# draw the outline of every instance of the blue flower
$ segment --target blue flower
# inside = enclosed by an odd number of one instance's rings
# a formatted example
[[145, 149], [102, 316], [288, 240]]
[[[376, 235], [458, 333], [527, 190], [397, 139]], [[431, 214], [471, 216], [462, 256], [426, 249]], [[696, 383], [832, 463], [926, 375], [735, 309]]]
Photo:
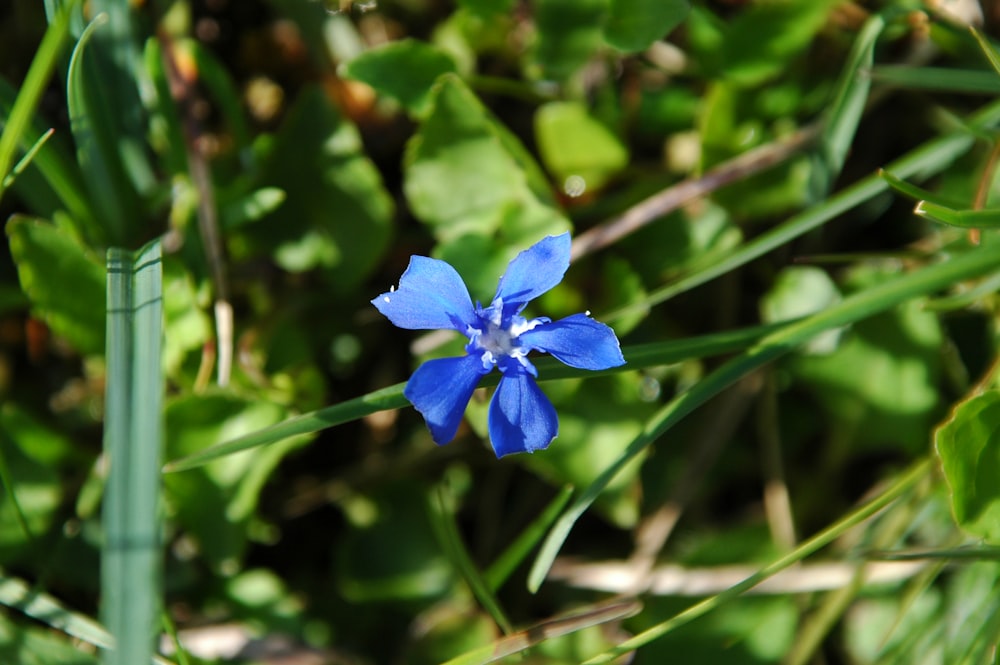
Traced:
[[441, 446], [454, 438], [468, 402], [481, 377], [496, 367], [503, 373], [489, 407], [488, 422], [490, 440], [498, 457], [517, 452], [531, 452], [546, 448], [558, 433], [558, 420], [553, 405], [536, 384], [537, 370], [527, 357], [530, 351], [549, 353], [567, 365], [581, 369], [600, 370], [625, 364], [617, 337], [611, 328], [581, 313], [554, 322], [547, 318], [527, 319], [519, 315], [530, 301], [558, 284], [569, 266], [570, 234], [546, 237], [511, 260], [489, 307], [473, 304], [466, 287], [455, 269], [444, 261], [413, 255], [397, 289], [382, 294], [370, 302], [396, 326], [407, 329], [453, 329], [469, 337], [465, 356], [429, 360], [420, 366], [407, 383], [403, 394], [423, 416], [435, 442]]

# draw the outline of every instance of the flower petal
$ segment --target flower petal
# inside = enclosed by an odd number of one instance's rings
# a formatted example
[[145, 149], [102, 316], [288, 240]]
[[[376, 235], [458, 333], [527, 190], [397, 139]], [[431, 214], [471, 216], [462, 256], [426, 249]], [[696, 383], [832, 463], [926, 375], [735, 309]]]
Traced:
[[423, 416], [435, 442], [440, 446], [453, 439], [464, 414], [466, 406], [481, 377], [485, 372], [481, 360], [475, 356], [467, 356], [443, 358], [426, 361], [416, 370], [407, 383], [403, 394]]
[[497, 457], [519, 452], [531, 452], [546, 448], [558, 433], [558, 419], [553, 405], [537, 386], [533, 378], [525, 371], [513, 368], [502, 377], [489, 406], [488, 427], [491, 441]]
[[520, 312], [526, 303], [557, 285], [562, 279], [569, 265], [571, 241], [569, 232], [556, 236], [547, 236], [529, 248], [519, 253], [510, 263], [505, 273], [500, 279], [494, 302], [498, 299], [502, 299], [505, 314]]
[[619, 366], [625, 363], [617, 337], [611, 328], [581, 313], [570, 316], [554, 322], [541, 324], [520, 335], [519, 340], [522, 345], [537, 350], [549, 353], [564, 363], [572, 367], [593, 370], [599, 370]]
[[396, 326], [408, 329], [453, 329], [465, 333], [467, 326], [477, 321], [470, 296], [464, 282], [452, 266], [443, 261], [421, 256], [412, 256], [408, 266], [400, 280], [399, 288], [382, 294], [370, 302]]

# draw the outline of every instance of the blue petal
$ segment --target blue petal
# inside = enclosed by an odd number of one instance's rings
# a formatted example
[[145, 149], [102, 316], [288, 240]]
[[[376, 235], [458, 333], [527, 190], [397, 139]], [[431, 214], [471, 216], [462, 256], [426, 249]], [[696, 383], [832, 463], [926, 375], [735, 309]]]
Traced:
[[556, 236], [547, 236], [531, 247], [518, 254], [510, 263], [505, 273], [500, 279], [494, 301], [502, 299], [505, 314], [521, 311], [526, 303], [557, 285], [562, 279], [569, 265], [571, 242], [569, 232]]
[[519, 452], [531, 452], [546, 448], [558, 433], [558, 420], [554, 407], [527, 372], [513, 368], [502, 377], [490, 404], [488, 422], [490, 438], [497, 457]]
[[554, 322], [542, 324], [520, 335], [518, 339], [523, 346], [549, 353], [567, 365], [580, 369], [599, 370], [619, 366], [625, 363], [617, 337], [610, 327], [594, 320], [585, 314], [576, 314]]
[[408, 329], [453, 329], [465, 333], [467, 326], [477, 321], [471, 299], [464, 283], [453, 267], [444, 261], [421, 256], [412, 256], [409, 265], [400, 280], [399, 288], [382, 294], [370, 302], [396, 326]]
[[480, 358], [473, 355], [428, 360], [416, 370], [407, 383], [403, 394], [423, 416], [435, 442], [441, 446], [453, 439], [464, 414], [466, 406], [481, 377], [485, 372]]

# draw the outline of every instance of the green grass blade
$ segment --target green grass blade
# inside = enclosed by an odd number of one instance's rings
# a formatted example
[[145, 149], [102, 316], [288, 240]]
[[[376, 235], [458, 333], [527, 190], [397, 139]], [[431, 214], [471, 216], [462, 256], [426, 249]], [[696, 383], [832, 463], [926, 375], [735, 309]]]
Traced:
[[819, 333], [858, 321], [914, 298], [929, 295], [959, 281], [994, 271], [1000, 260], [1000, 245], [970, 251], [964, 255], [891, 280], [855, 294], [816, 314], [792, 323], [766, 337], [744, 354], [727, 362], [687, 391], [679, 395], [658, 411], [620, 457], [599, 476], [570, 506], [553, 528], [539, 553], [528, 579], [529, 590], [537, 591], [576, 521], [625, 465], [689, 413], [744, 376], [795, 348]]
[[17, 178], [30, 164], [41, 149], [54, 134], [54, 129], [50, 129], [39, 137], [7, 175], [0, 183], [0, 196], [2, 196], [3, 191], [10, 187]]
[[703, 615], [759, 584], [768, 578], [804, 559], [832, 542], [853, 527], [865, 521], [902, 496], [930, 473], [932, 466], [929, 460], [924, 459], [909, 469], [881, 494], [844, 517], [743, 581], [716, 595], [702, 601], [665, 621], [645, 630], [608, 651], [587, 661], [584, 665], [593, 665], [610, 662], [619, 657], [653, 641]]
[[943, 92], [991, 95], [1000, 94], [1000, 77], [995, 72], [980, 70], [968, 70], [934, 67], [914, 67], [899, 65], [883, 65], [872, 69], [871, 76], [876, 82], [890, 84], [904, 88]]
[[453, 512], [449, 507], [450, 502], [444, 487], [439, 485], [428, 499], [429, 517], [435, 534], [443, 547], [448, 558], [467, 584], [484, 609], [488, 612], [506, 636], [513, 632], [513, 626], [503, 611], [491, 588], [485, 581], [466, 550], [454, 520]]
[[117, 648], [106, 653], [106, 665], [129, 665], [151, 661], [160, 608], [159, 475], [162, 433], [163, 380], [161, 370], [162, 316], [162, 270], [159, 241], [134, 254], [117, 248], [108, 251], [107, 368], [105, 451], [109, 466], [103, 513], [105, 540], [102, 562], [102, 619], [116, 640]]
[[[175, 472], [197, 467], [223, 456], [239, 452], [250, 448], [273, 443], [295, 435], [312, 433], [367, 416], [378, 411], [400, 408], [409, 404], [402, 394], [405, 384], [399, 383], [329, 407], [290, 418], [278, 424], [217, 445], [190, 456], [166, 464], [165, 472]], [[640, 345], [624, 348], [627, 365], [600, 372], [573, 369], [551, 358], [540, 358], [536, 364], [541, 380], [585, 377], [675, 363], [684, 360], [715, 355], [744, 349], [785, 324], [777, 324], [723, 332], [690, 339]], [[485, 377], [482, 386], [495, 385], [498, 380], [497, 373]]]
[[[890, 185], [877, 174], [873, 174], [840, 191], [824, 201], [792, 217], [784, 223], [764, 233], [731, 254], [651, 293], [641, 301], [603, 316], [603, 320], [614, 320], [642, 311], [649, 307], [666, 301], [729, 272], [805, 234], [887, 190]], [[1000, 102], [993, 102], [978, 112], [969, 121], [971, 132], [964, 128], [926, 143], [884, 168], [899, 178], [912, 178], [923, 179], [944, 171], [953, 161], [968, 150], [977, 139], [974, 132], [993, 126], [1000, 121]]]
[[972, 210], [956, 210], [928, 201], [920, 201], [914, 209], [914, 214], [936, 222], [961, 228], [995, 228], [1000, 225], [1000, 210], [994, 209]]
[[928, 201], [952, 208], [959, 208], [964, 207], [962, 203], [957, 201], [938, 196], [934, 193], [914, 185], [897, 177], [885, 169], [880, 169], [878, 173], [889, 185], [893, 190], [915, 201]]
[[[988, 61], [996, 73], [1000, 75], [1000, 55], [986, 36], [974, 27], [970, 26], [970, 31], [984, 53]], [[993, 79], [1000, 81], [1000, 76]]]
[[528, 555], [545, 534], [547, 530], [560, 514], [572, 495], [574, 489], [570, 486], [565, 486], [536, 519], [532, 521], [502, 553], [486, 571], [484, 575], [485, 582], [491, 590], [495, 591], [500, 588], [517, 567]]
[[79, 0], [75, 0], [63, 8], [49, 25], [20, 89], [0, 136], [0, 199], [8, 185], [7, 179], [17, 147], [21, 142], [61, 53], [68, 40], [70, 15]]
[[0, 574], [0, 604], [18, 611], [51, 627], [94, 646], [106, 649], [111, 648], [114, 643], [113, 639], [105, 628], [88, 617], [68, 610], [58, 600], [47, 594], [36, 590], [23, 580]]
[[871, 78], [864, 72], [873, 65], [875, 45], [886, 25], [886, 18], [877, 14], [869, 18], [860, 31], [853, 45], [845, 69], [841, 72], [833, 102], [828, 108], [817, 145], [810, 183], [814, 199], [818, 200], [826, 196], [842, 168], [862, 116], [871, 86]]

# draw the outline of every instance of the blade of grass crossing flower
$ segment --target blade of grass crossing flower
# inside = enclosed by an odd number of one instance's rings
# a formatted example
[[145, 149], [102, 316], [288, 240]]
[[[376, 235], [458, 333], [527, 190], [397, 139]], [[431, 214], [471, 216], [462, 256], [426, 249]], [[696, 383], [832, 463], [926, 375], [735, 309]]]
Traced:
[[105, 665], [129, 665], [151, 661], [153, 653], [153, 636], [158, 625], [160, 608], [159, 477], [162, 430], [163, 379], [161, 369], [162, 319], [162, 269], [159, 241], [134, 254], [117, 248], [108, 251], [107, 366], [105, 453], [109, 466], [103, 509], [105, 540], [102, 556], [102, 620], [114, 637], [118, 647], [105, 653]]
[[841, 73], [835, 96], [826, 115], [814, 155], [810, 186], [815, 201], [825, 197], [842, 168], [847, 155], [850, 149], [870, 91], [871, 81], [865, 70], [872, 66], [875, 45], [886, 25], [886, 19], [877, 13], [866, 21], [854, 43], [848, 58], [847, 65]]
[[737, 597], [770, 577], [804, 559], [834, 541], [850, 529], [868, 519], [904, 495], [931, 472], [932, 464], [925, 458], [910, 468], [882, 493], [803, 543], [787, 554], [777, 559], [743, 581], [716, 595], [703, 600], [678, 614], [640, 633], [609, 650], [587, 661], [584, 665], [596, 665], [610, 662], [617, 658], [657, 639]]
[[60, 55], [68, 40], [69, 34], [69, 17], [79, 0], [75, 0], [63, 7], [48, 27], [26, 75], [0, 136], [0, 199], [8, 185], [7, 179], [15, 152], [30, 124], [32, 117]]
[[[730, 255], [694, 271], [674, 282], [652, 292], [643, 300], [600, 317], [605, 321], [621, 318], [668, 300], [730, 272], [811, 231], [884, 192], [890, 185], [877, 174], [873, 174], [840, 191], [745, 244]], [[969, 128], [961, 127], [953, 133], [931, 140], [885, 167], [898, 178], [912, 178], [923, 179], [944, 171], [957, 158], [968, 150], [978, 138], [968, 130], [975, 131], [994, 126], [1000, 121], [1000, 101], [988, 105], [969, 119]]]
[[562, 545], [576, 521], [625, 465], [685, 416], [742, 377], [790, 351], [821, 332], [858, 321], [914, 298], [929, 295], [965, 279], [969, 279], [993, 271], [1000, 260], [1000, 247], [985, 247], [883, 283], [853, 295], [819, 313], [791, 323], [780, 330], [767, 336], [745, 353], [727, 362], [692, 387], [669, 402], [649, 420], [641, 433], [630, 443], [621, 456], [602, 473], [569, 507], [551, 531], [534, 563], [528, 579], [528, 588], [533, 591], [539, 588]]
[[498, 590], [542, 538], [566, 505], [573, 493], [573, 486], [565, 486], [536, 519], [531, 522], [511, 544], [501, 554], [485, 572], [484, 577], [487, 586], [494, 591]]
[[[273, 426], [221, 443], [191, 456], [172, 461], [165, 466], [165, 472], [176, 472], [200, 466], [218, 458], [254, 447], [270, 444], [300, 434], [312, 433], [361, 418], [379, 411], [405, 407], [408, 402], [402, 394], [405, 384], [399, 383], [335, 405], [293, 417]], [[766, 335], [786, 325], [782, 323], [723, 332], [689, 339], [640, 345], [624, 348], [627, 365], [601, 371], [576, 370], [550, 358], [540, 358], [536, 364], [541, 380], [586, 377], [663, 365], [745, 349]], [[494, 373], [483, 381], [484, 386], [495, 385], [499, 378]]]
[[439, 485], [428, 499], [429, 515], [432, 526], [450, 561], [466, 582], [480, 603], [507, 636], [513, 632], [512, 625], [505, 615], [491, 589], [487, 584], [471, 559], [463, 543], [454, 519], [453, 511], [449, 508], [450, 500], [444, 487]]

